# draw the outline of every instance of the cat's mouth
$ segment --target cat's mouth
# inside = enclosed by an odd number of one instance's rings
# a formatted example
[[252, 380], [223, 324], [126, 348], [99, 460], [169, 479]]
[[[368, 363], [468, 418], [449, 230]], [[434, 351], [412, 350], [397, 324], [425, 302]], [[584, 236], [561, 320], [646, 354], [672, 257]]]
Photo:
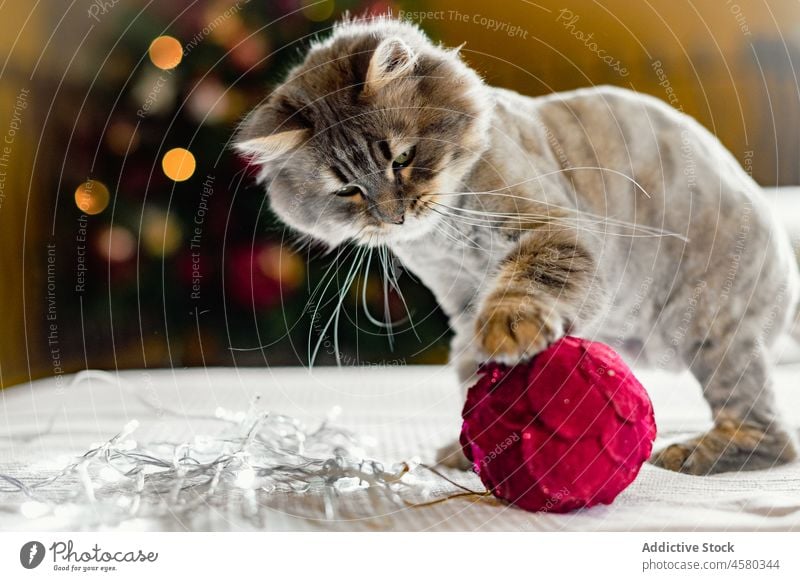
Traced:
[[390, 245], [397, 242], [403, 242], [421, 238], [433, 230], [440, 216], [426, 207], [419, 207], [405, 211], [402, 220], [376, 222], [365, 225], [357, 237], [358, 243], [368, 246]]

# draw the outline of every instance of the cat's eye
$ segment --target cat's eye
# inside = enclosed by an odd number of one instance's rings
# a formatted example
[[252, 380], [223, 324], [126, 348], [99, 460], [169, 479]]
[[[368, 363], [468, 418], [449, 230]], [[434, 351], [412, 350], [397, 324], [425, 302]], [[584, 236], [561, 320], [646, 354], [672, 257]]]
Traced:
[[341, 197], [350, 197], [362, 194], [362, 191], [360, 187], [355, 185], [350, 185], [339, 189], [334, 192], [335, 195]]
[[395, 157], [392, 163], [393, 169], [401, 169], [407, 167], [413, 160], [415, 153], [415, 147], [412, 147]]

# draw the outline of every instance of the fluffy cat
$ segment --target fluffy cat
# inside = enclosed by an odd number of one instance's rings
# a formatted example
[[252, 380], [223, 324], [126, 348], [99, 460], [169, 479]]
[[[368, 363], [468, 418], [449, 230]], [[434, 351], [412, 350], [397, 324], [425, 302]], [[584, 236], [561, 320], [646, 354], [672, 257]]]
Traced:
[[[244, 121], [236, 137], [236, 148], [259, 165], [273, 211], [292, 228], [332, 247], [350, 241], [366, 245], [385, 245], [433, 291], [454, 332], [451, 355], [465, 386], [481, 361], [490, 358], [512, 363], [529, 358], [566, 333], [601, 340], [631, 354], [632, 360], [665, 368], [689, 368], [699, 382], [713, 413], [713, 428], [705, 434], [656, 452], [651, 462], [664, 468], [694, 474], [765, 468], [795, 459], [797, 447], [780, 423], [771, 392], [769, 348], [793, 320], [798, 300], [798, 272], [787, 236], [775, 224], [757, 186], [713, 135], [689, 118], [656, 99], [622, 89], [599, 87], [533, 98], [485, 85], [456, 52], [435, 45], [414, 25], [389, 19], [342, 22], [328, 39], [313, 45], [302, 63]], [[447, 465], [464, 465], [459, 446], [452, 446], [440, 456]]]

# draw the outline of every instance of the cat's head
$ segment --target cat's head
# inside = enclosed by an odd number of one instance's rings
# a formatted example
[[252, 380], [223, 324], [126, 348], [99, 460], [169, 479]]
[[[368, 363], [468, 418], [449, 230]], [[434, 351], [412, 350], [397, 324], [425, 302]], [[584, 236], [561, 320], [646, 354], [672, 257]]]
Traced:
[[303, 62], [244, 121], [236, 137], [236, 149], [261, 167], [260, 177], [268, 186], [269, 204], [282, 220], [302, 233], [333, 246], [350, 239], [363, 243], [384, 243], [417, 237], [433, 228], [441, 210], [434, 205], [438, 194], [453, 192], [486, 147], [490, 109], [488, 93], [480, 78], [452, 51], [435, 46], [415, 26], [389, 19], [342, 23], [329, 39], [312, 47]]

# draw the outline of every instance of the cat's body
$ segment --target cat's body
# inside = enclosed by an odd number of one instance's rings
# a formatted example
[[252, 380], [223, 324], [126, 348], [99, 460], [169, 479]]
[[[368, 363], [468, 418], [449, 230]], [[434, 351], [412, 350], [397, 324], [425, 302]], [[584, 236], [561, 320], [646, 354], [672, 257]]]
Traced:
[[[788, 239], [775, 225], [758, 188], [723, 146], [697, 123], [656, 99], [620, 89], [595, 88], [534, 99], [484, 85], [451, 53], [433, 46], [413, 27], [391, 21], [342, 25], [331, 40], [317, 47], [257, 116], [245, 124], [239, 148], [262, 161], [276, 213], [301, 232], [335, 245], [346, 239], [385, 245], [432, 290], [456, 332], [451, 354], [465, 383], [483, 358], [514, 362], [532, 356], [566, 332], [609, 343], [638, 362], [666, 368], [691, 368], [713, 410], [715, 426], [708, 434], [658, 453], [656, 464], [692, 473], [761, 468], [795, 458], [794, 444], [778, 424], [769, 382], [769, 347], [793, 320], [800, 286]], [[456, 452], [443, 460], [455, 465], [462, 459]], [[309, 193], [327, 187], [324, 199]]]
[[[491, 192], [448, 196], [445, 202], [458, 217], [419, 238], [389, 244], [397, 256], [432, 290], [456, 330], [462, 331], [468, 344], [474, 334], [474, 316], [499, 261], [512, 252], [522, 230], [516, 228], [513, 213], [553, 214], [560, 229], [579, 229], [594, 251], [596, 266], [591, 276], [599, 294], [577, 332], [607, 343], [635, 358], [636, 363], [671, 369], [685, 368], [683, 348], [707, 330], [714, 312], [721, 308], [716, 325], [726, 313], [739, 323], [750, 302], [757, 312], [766, 303], [774, 323], [764, 340], [770, 342], [793, 316], [798, 290], [796, 267], [786, 236], [775, 224], [758, 187], [719, 142], [696, 122], [655, 99], [619, 88], [597, 87], [532, 99], [501, 89], [492, 90], [496, 101], [489, 148], [462, 184], [463, 192]], [[663, 235], [603, 221], [604, 217], [660, 230]], [[752, 267], [758, 270], [756, 280], [745, 278]], [[490, 211], [510, 216], [488, 218]], [[498, 167], [503, 167], [503, 175], [493, 175]], [[533, 201], [526, 209], [524, 198]]]

